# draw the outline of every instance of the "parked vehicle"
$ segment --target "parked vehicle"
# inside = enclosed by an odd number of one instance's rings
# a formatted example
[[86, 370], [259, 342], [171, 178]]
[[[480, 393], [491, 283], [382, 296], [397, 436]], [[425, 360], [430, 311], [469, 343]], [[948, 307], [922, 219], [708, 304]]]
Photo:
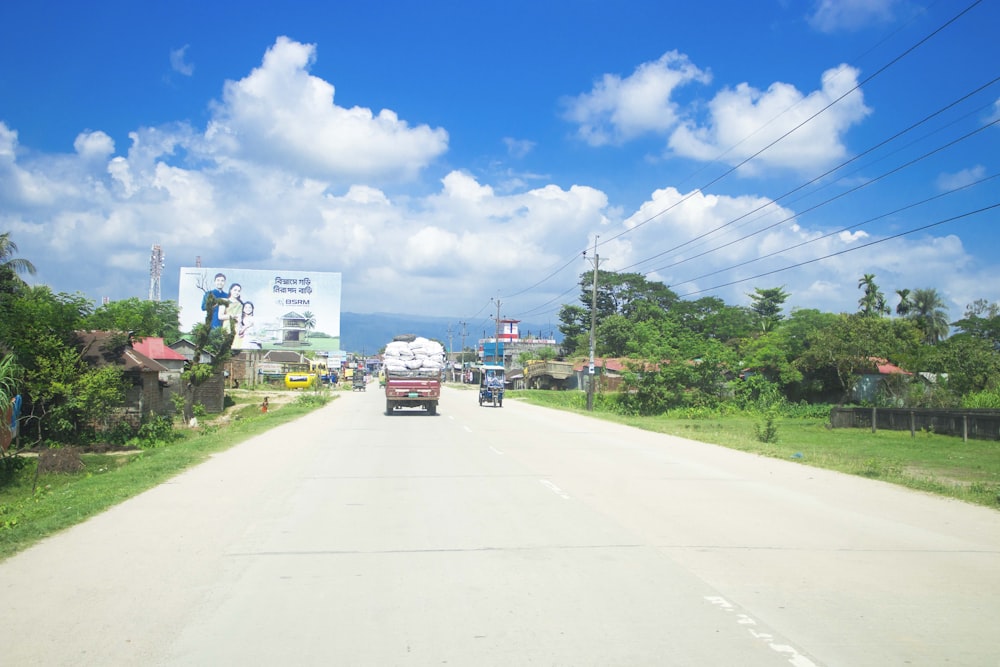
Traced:
[[559, 361], [530, 361], [525, 365], [524, 372], [525, 385], [529, 389], [569, 389], [574, 370], [573, 362]]
[[505, 389], [505, 368], [501, 365], [484, 365], [480, 367], [480, 381], [479, 406], [490, 405], [494, 407], [502, 407], [503, 398]]

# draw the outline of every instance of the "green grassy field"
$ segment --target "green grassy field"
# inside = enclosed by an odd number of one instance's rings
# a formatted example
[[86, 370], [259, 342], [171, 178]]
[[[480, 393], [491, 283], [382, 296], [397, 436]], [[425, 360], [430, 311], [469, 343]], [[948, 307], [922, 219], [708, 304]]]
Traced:
[[918, 432], [914, 438], [909, 432], [881, 431], [874, 433], [864, 429], [830, 429], [826, 419], [778, 418], [773, 422], [775, 436], [765, 443], [756, 435], [766, 429], [764, 417], [724, 416], [693, 419], [680, 416], [628, 417], [602, 411], [586, 412], [578, 392], [512, 391], [506, 396], [539, 405], [581, 413], [647, 430], [678, 436], [770, 457], [792, 460], [807, 465], [873, 478], [919, 490], [993, 508], [1000, 509], [1000, 443], [986, 440], [971, 440], [964, 442], [957, 437]]

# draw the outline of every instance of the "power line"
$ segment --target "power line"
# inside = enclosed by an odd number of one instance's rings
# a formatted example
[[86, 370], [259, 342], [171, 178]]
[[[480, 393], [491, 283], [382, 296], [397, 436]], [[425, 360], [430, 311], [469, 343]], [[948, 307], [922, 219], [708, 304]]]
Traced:
[[[1000, 117], [998, 119], [980, 127], [931, 151], [848, 190], [793, 215], [764, 227], [752, 233], [709, 250], [666, 266], [650, 270], [647, 274], [673, 267], [742, 241], [822, 207], [832, 202], [861, 190], [948, 148], [957, 144], [991, 127], [1000, 123]], [[718, 227], [714, 232], [723, 227]]]
[[682, 284], [692, 282], [751, 264], [804, 246], [846, 232], [862, 227], [870, 223], [902, 212], [961, 191], [969, 189], [993, 179], [1000, 177], [1000, 172], [979, 180], [920, 201], [912, 203], [894, 210], [852, 225], [846, 226], [818, 237], [807, 240], [791, 246], [762, 255], [738, 264], [704, 274], [688, 280], [678, 282]]
[[682, 298], [703, 293], [742, 283], [800, 267], [826, 259], [856, 251], [918, 232], [991, 210], [1000, 207], [1000, 202], [988, 206], [961, 214], [916, 228], [851, 248], [846, 249], [778, 269], [707, 288], [690, 292], [678, 296]]
[[801, 122], [753, 154], [743, 160], [703, 186], [693, 191], [667, 208], [653, 215], [630, 228], [610, 237], [604, 243], [612, 241], [641, 227], [674, 208], [693, 196], [695, 192], [702, 191], [738, 170], [819, 116], [903, 59], [959, 19], [983, 0], [975, 1], [915, 44], [911, 46], [853, 87]]
[[[744, 166], [783, 140], [880, 75], [932, 39], [983, 1], [976, 0], [963, 9], [861, 81], [852, 88], [756, 152], [723, 173], [666, 208], [650, 216], [633, 226], [605, 239], [600, 245], [605, 245], [642, 227], [677, 207], [692, 197], [699, 191], [703, 191]], [[532, 290], [556, 276], [571, 265], [575, 259], [569, 259], [566, 263], [545, 277], [530, 286], [511, 295], [517, 296]], [[721, 157], [795, 106], [792, 105], [736, 144], [718, 156]], [[688, 241], [681, 245], [630, 266], [634, 266], [674, 251], [702, 238], [703, 235]], [[787, 196], [823, 177], [821, 176], [783, 196]], [[838, 169], [857, 159], [858, 156], [839, 166]], [[894, 140], [895, 136], [882, 143]], [[742, 219], [754, 211], [738, 218]]]
[[[624, 267], [623, 271], [635, 267], [667, 254], [677, 251], [695, 242], [706, 238], [719, 231], [728, 227], [785, 199], [791, 195], [821, 180], [863, 157], [892, 142], [977, 94], [1000, 82], [1000, 77], [997, 77], [966, 94], [893, 135], [889, 138], [875, 144], [864, 151], [785, 193], [727, 222], [669, 249]], [[915, 160], [903, 165], [905, 167], [975, 134], [996, 122], [994, 122], [928, 153]], [[797, 214], [801, 215], [818, 207], [852, 193], [877, 180], [876, 178], [863, 185], [851, 189]], [[684, 262], [678, 263], [645, 272], [648, 273], [664, 269]], [[902, 166], [884, 174], [880, 178], [900, 170]], [[784, 221], [792, 219], [798, 216], [792, 216]], [[703, 253], [694, 257], [702, 256], [707, 253]], [[726, 247], [732, 243], [720, 247]]]

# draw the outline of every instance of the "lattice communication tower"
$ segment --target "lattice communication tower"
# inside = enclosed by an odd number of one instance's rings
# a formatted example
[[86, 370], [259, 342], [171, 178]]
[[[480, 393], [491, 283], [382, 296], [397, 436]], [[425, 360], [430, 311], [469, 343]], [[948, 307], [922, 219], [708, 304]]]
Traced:
[[150, 283], [148, 300], [157, 302], [161, 300], [161, 277], [164, 266], [164, 255], [160, 245], [157, 244], [152, 246], [150, 264]]

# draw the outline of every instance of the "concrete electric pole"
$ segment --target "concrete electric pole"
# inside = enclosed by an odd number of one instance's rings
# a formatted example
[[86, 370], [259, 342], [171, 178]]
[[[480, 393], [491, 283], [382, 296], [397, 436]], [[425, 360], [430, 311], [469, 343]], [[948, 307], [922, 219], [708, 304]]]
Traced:
[[[586, 408], [589, 412], [593, 410], [593, 405], [595, 386], [595, 342], [597, 290], [599, 263], [599, 256], [597, 252], [597, 241], [600, 237], [595, 234], [594, 247], [594, 255], [592, 260], [593, 271], [591, 316], [589, 346], [589, 376], [587, 390]], [[586, 258], [586, 251], [584, 255]]]

